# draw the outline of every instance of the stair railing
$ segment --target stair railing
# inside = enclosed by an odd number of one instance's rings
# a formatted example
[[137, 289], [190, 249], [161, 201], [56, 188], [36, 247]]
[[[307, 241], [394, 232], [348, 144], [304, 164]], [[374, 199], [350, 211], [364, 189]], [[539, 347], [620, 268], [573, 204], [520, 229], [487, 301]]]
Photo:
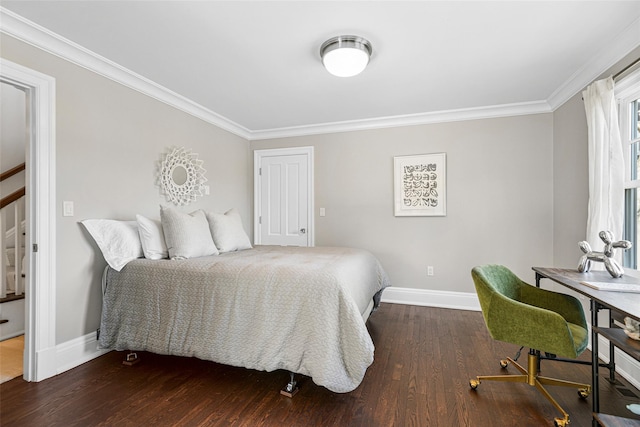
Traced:
[[[21, 295], [24, 290], [24, 283], [22, 275], [23, 265], [23, 254], [21, 248], [25, 247], [24, 227], [25, 219], [24, 205], [21, 201], [25, 198], [25, 188], [23, 187], [0, 200], [0, 249], [2, 252], [0, 255], [0, 298], [7, 297], [8, 277], [7, 273], [13, 273], [14, 278], [14, 289], [15, 295]], [[18, 173], [26, 169], [24, 163], [0, 174], [0, 182], [5, 180]], [[9, 260], [7, 254], [8, 236], [12, 235], [14, 247], [13, 260], [13, 267], [8, 266]], [[14, 226], [12, 230], [7, 230], [7, 212], [12, 208], [14, 212]]]

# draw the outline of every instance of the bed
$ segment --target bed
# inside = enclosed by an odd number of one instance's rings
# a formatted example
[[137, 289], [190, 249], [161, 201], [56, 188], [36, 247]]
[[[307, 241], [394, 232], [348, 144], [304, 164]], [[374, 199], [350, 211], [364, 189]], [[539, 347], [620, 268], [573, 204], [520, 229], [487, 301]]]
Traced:
[[154, 353], [193, 357], [225, 364], [266, 371], [281, 369], [311, 377], [314, 382], [334, 392], [343, 393], [357, 389], [374, 358], [374, 345], [365, 325], [367, 317], [379, 304], [382, 291], [389, 285], [388, 277], [376, 258], [368, 251], [350, 248], [257, 246], [251, 249], [183, 260], [160, 260], [138, 259], [131, 261], [119, 272], [108, 266], [104, 276], [104, 291], [99, 343], [101, 349], [147, 351]]

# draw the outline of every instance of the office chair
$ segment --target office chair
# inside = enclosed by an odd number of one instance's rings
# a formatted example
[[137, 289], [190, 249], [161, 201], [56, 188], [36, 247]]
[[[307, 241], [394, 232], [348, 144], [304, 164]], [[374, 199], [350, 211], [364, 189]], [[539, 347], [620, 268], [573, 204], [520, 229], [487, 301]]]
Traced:
[[544, 385], [560, 386], [577, 388], [580, 398], [587, 398], [592, 390], [590, 385], [546, 377], [539, 375], [540, 351], [574, 359], [584, 351], [588, 343], [588, 330], [583, 309], [579, 301], [571, 296], [535, 287], [524, 282], [503, 265], [486, 265], [473, 268], [471, 273], [477, 292], [486, 326], [494, 339], [530, 348], [528, 356], [528, 370], [511, 358], [500, 361], [501, 368], [505, 368], [512, 363], [521, 374], [513, 375], [479, 376], [475, 379], [470, 380], [470, 387], [475, 391], [482, 381], [522, 382], [535, 387], [562, 414], [562, 418], [554, 418], [554, 426], [564, 427], [569, 424], [569, 415], [547, 391]]

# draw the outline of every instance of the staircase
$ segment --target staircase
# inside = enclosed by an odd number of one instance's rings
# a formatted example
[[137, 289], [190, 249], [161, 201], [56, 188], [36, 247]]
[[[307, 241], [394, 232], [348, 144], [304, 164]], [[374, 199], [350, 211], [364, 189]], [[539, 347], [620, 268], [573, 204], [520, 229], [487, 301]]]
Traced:
[[[0, 340], [6, 339], [24, 332], [24, 322], [25, 244], [25, 186], [0, 199]], [[0, 183], [25, 170], [25, 163], [0, 173]]]

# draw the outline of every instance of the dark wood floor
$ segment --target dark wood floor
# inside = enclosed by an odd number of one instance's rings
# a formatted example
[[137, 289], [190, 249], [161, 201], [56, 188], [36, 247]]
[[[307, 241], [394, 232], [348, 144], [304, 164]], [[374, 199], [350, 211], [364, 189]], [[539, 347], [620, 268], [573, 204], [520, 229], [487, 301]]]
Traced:
[[[469, 389], [468, 380], [476, 375], [500, 374], [499, 359], [516, 353], [516, 346], [493, 341], [486, 330], [481, 313], [391, 304], [385, 304], [369, 318], [368, 326], [376, 346], [375, 360], [358, 389], [348, 394], [336, 394], [316, 385], [309, 378], [302, 378], [300, 392], [292, 399], [280, 395], [279, 391], [289, 378], [284, 370], [268, 373], [226, 366], [200, 360], [142, 353], [142, 362], [132, 367], [122, 366], [123, 353], [112, 352], [56, 377], [37, 383], [28, 383], [19, 378], [0, 385], [0, 425], [5, 426], [203, 426], [207, 425], [270, 426], [551, 426], [558, 413], [533, 388], [523, 384], [483, 382], [476, 392]], [[601, 411], [634, 417], [624, 406], [629, 403], [640, 403], [639, 392], [624, 383], [614, 386], [603, 380], [601, 387]], [[591, 399], [581, 400], [573, 390], [552, 388], [551, 392], [572, 416], [571, 426], [591, 426]], [[589, 382], [590, 366], [544, 362], [543, 375]], [[526, 353], [520, 359], [526, 366]], [[589, 360], [587, 351], [581, 358]]]

